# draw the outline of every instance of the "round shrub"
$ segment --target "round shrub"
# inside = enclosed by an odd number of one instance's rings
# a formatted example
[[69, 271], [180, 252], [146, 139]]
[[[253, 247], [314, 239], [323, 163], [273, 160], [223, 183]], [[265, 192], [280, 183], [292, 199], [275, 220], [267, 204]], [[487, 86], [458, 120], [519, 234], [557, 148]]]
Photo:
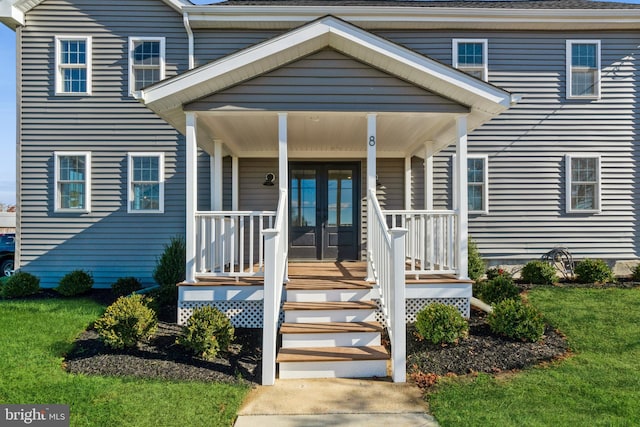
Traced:
[[533, 307], [524, 303], [520, 300], [507, 299], [493, 306], [493, 311], [487, 316], [487, 322], [490, 328], [494, 333], [506, 336], [513, 339], [525, 341], [535, 342], [540, 340], [544, 332], [544, 321], [540, 312]]
[[493, 304], [509, 299], [519, 299], [519, 289], [514, 284], [512, 277], [509, 275], [499, 275], [494, 278], [483, 283], [477, 287], [477, 297], [486, 303]]
[[476, 243], [470, 237], [468, 240], [468, 274], [470, 279], [476, 281], [480, 280], [485, 273], [486, 265], [479, 252]]
[[440, 303], [431, 303], [417, 313], [415, 326], [419, 336], [426, 341], [432, 344], [457, 343], [459, 339], [465, 338], [468, 334], [469, 326], [467, 322], [456, 308], [452, 306]]
[[154, 334], [157, 329], [157, 321], [155, 313], [145, 303], [145, 298], [141, 295], [133, 295], [126, 297], [119, 297], [113, 304], [108, 307], [103, 315], [93, 324], [100, 337], [107, 346], [116, 349], [130, 348], [136, 346], [138, 342], [148, 339]]
[[84, 294], [91, 290], [94, 283], [94, 281], [90, 273], [82, 270], [75, 270], [65, 275], [60, 281], [58, 286], [55, 290], [62, 295], [67, 296], [74, 296]]
[[27, 272], [17, 271], [14, 275], [7, 277], [4, 283], [0, 288], [0, 293], [3, 298], [18, 298], [35, 294], [40, 290], [39, 286], [40, 280], [35, 276]]
[[521, 275], [524, 282], [532, 284], [547, 285], [551, 285], [557, 281], [556, 271], [554, 267], [548, 263], [540, 260], [535, 260], [527, 263], [522, 270]]
[[140, 281], [134, 277], [124, 277], [119, 279], [110, 286], [114, 294], [118, 296], [123, 296], [128, 295], [143, 288]]
[[234, 338], [234, 329], [226, 315], [214, 307], [206, 306], [194, 309], [193, 313], [183, 328], [183, 335], [178, 338], [178, 343], [196, 355], [208, 360], [213, 360], [220, 351], [227, 351], [230, 344]]
[[612, 270], [604, 260], [600, 259], [584, 259], [576, 264], [575, 269], [577, 280], [581, 283], [605, 283], [612, 282], [614, 279]]

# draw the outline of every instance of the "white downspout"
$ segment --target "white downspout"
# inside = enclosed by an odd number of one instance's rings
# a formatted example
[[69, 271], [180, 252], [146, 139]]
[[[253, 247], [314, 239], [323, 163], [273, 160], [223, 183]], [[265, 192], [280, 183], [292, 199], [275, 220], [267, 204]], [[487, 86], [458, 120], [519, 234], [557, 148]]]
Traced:
[[193, 32], [190, 25], [189, 19], [189, 15], [187, 12], [183, 12], [183, 23], [188, 36], [188, 52], [189, 70], [195, 68], [194, 47], [194, 37]]

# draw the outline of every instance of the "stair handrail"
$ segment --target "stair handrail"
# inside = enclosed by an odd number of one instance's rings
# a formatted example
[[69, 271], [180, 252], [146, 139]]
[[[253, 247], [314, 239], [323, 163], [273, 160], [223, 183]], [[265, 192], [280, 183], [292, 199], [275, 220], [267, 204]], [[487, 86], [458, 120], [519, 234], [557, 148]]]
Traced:
[[406, 311], [405, 300], [406, 296], [405, 283], [405, 240], [407, 229], [403, 228], [388, 228], [384, 215], [380, 207], [375, 191], [369, 189], [368, 196], [368, 225], [371, 229], [369, 235], [371, 241], [367, 242], [368, 261], [380, 294], [380, 302], [391, 345], [392, 375], [394, 382], [406, 382]]
[[275, 384], [276, 364], [276, 348], [277, 330], [279, 322], [282, 299], [283, 284], [286, 279], [286, 268], [288, 256], [288, 198], [286, 189], [281, 189], [273, 228], [262, 230], [265, 240], [265, 250], [263, 312], [263, 340], [262, 385], [271, 385]]

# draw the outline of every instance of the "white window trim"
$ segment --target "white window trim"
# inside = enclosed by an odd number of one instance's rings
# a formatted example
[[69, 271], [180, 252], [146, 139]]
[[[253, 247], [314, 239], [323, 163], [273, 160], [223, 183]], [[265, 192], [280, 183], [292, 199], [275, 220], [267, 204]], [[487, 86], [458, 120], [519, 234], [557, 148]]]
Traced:
[[[55, 94], [59, 96], [86, 96], [92, 94], [92, 36], [68, 35], [55, 35]], [[84, 40], [86, 44], [86, 66], [84, 67], [77, 66], [77, 68], [86, 68], [87, 90], [86, 92], [63, 92], [64, 80], [61, 71], [63, 67], [60, 62], [61, 44], [62, 41], [70, 41], [72, 40]], [[65, 68], [73, 68], [73, 66], [64, 65]]]
[[[601, 98], [601, 40], [566, 40], [566, 99], [581, 99], [596, 100]], [[572, 46], [575, 44], [596, 44], [596, 74], [595, 81], [596, 79], [595, 95], [572, 95]]]
[[[160, 214], [164, 213], [164, 196], [165, 188], [164, 165], [164, 153], [160, 152], [129, 152], [128, 154], [127, 195], [127, 212], [133, 214], [150, 214], [148, 213]], [[159, 157], [159, 173], [158, 177], [159, 181], [159, 209], [155, 210], [142, 210], [132, 209], [132, 202], [134, 201], [133, 182], [133, 157]]]
[[137, 41], [160, 41], [160, 76], [159, 81], [165, 79], [165, 51], [166, 41], [165, 37], [139, 37], [133, 36], [128, 38], [128, 58], [129, 56], [128, 70], [129, 94], [136, 98], [140, 98], [140, 91], [135, 91], [135, 76], [133, 70], [134, 65], [133, 62], [134, 43]]
[[471, 67], [459, 66], [458, 61], [458, 45], [461, 43], [482, 43], [483, 47], [483, 66], [481, 70], [483, 75], [482, 80], [488, 81], [488, 39], [452, 39], [452, 52], [453, 62], [452, 60], [453, 67], [459, 69], [460, 71], [473, 70], [479, 69], [479, 67]]
[[[601, 155], [590, 153], [580, 154], [582, 153], [574, 153], [565, 155], [565, 175], [566, 213], [582, 214], [601, 213], [601, 181], [602, 183], [601, 174]], [[596, 200], [596, 209], [573, 209], [571, 203], [572, 170], [571, 161], [574, 158], [595, 158], [597, 171], [596, 176], [597, 181], [596, 184], [596, 191], [595, 196]]]
[[[56, 151], [54, 154], [54, 212], [61, 213], [91, 213], [91, 152], [82, 152], [74, 151], [68, 152]], [[69, 156], [85, 156], [85, 201], [83, 209], [65, 208], [61, 208], [61, 200], [59, 186], [59, 158]]]
[[[483, 179], [483, 209], [479, 210], [473, 210], [469, 209], [469, 214], [489, 214], [489, 189], [488, 191], [489, 183], [488, 179], [489, 177], [489, 171], [488, 173], [489, 165], [489, 160], [487, 155], [468, 155], [467, 158], [468, 160], [475, 159], [479, 159], [483, 160], [484, 165], [483, 172], [484, 170]], [[466, 184], [469, 185], [469, 182]]]

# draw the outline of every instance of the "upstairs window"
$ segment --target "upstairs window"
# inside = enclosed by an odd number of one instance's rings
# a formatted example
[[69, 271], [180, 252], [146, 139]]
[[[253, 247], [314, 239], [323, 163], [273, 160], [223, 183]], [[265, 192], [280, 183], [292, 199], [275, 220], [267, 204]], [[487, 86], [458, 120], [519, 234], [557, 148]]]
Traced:
[[485, 214], [488, 213], [488, 158], [485, 156], [473, 156], [469, 155], [467, 160], [468, 166], [467, 172], [468, 188], [468, 207], [469, 213]]
[[456, 68], [482, 80], [488, 81], [488, 41], [485, 39], [453, 39], [453, 66]]
[[129, 182], [128, 201], [128, 213], [162, 213], [164, 210], [164, 157], [162, 153], [129, 153], [129, 162], [128, 178]]
[[165, 38], [159, 38], [139, 37], [137, 38], [129, 38], [129, 90], [131, 95], [138, 96], [141, 89], [165, 78]]
[[569, 40], [567, 43], [566, 55], [567, 63], [567, 98], [575, 98], [598, 99], [600, 96], [600, 40]]
[[91, 37], [61, 36], [55, 36], [56, 52], [56, 94], [61, 95], [91, 95]]
[[87, 152], [55, 152], [55, 211], [62, 212], [90, 212], [90, 191], [91, 155]]
[[572, 213], [596, 213], [600, 211], [600, 195], [601, 191], [600, 178], [600, 157], [596, 155], [566, 155], [567, 186], [566, 190], [567, 196], [567, 212]]

